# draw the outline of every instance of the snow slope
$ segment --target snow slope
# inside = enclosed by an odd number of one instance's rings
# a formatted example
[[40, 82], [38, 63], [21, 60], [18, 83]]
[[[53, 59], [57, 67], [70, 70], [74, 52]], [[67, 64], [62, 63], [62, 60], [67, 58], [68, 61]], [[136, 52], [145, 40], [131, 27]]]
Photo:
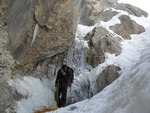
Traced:
[[32, 113], [33, 111], [33, 109], [37, 109], [42, 108], [39, 106], [45, 106], [49, 107], [47, 106], [55, 107], [56, 105], [55, 100], [54, 102], [54, 97], [53, 93], [48, 85], [46, 85], [46, 80], [44, 80], [44, 81], [37, 78], [31, 77], [33, 76], [29, 76], [27, 77], [23, 77], [19, 78], [21, 77], [12, 80], [8, 82], [10, 86], [12, 86], [17, 89], [18, 92], [24, 96], [24, 98], [20, 99], [22, 100], [16, 102], [16, 104], [14, 108], [17, 113]]
[[[124, 40], [121, 42], [122, 46], [122, 53], [118, 56], [113, 55], [106, 53], [106, 61], [95, 68], [87, 74], [91, 81], [91, 82], [95, 80], [97, 76], [102, 70], [102, 69], [108, 65], [113, 64], [120, 66], [122, 70], [120, 72], [121, 76], [115, 81], [98, 94], [93, 97], [66, 107], [57, 110], [57, 113], [150, 113], [150, 95], [149, 97], [150, 91], [150, 35], [150, 22], [147, 18], [141, 17], [135, 17], [131, 16], [131, 18], [135, 20], [139, 24], [144, 26], [146, 30], [144, 33], [138, 35], [136, 34], [132, 35], [132, 40]], [[9, 84], [18, 90], [22, 94], [27, 97], [21, 100], [16, 102], [15, 108], [17, 113], [32, 113], [32, 108], [39, 106], [53, 106], [54, 102], [53, 93], [45, 82], [48, 80], [40, 80], [36, 78], [28, 76], [30, 77], [17, 78], [9, 82]], [[117, 17], [113, 17], [108, 23], [104, 22], [100, 22], [95, 25], [91, 27], [84, 26], [79, 24], [78, 31], [78, 37], [76, 40], [80, 42], [84, 36], [96, 26], [101, 26], [105, 27], [109, 30], [109, 25], [120, 22], [117, 19], [120, 15], [128, 13], [120, 11], [120, 13]], [[88, 76], [79, 76], [84, 79]]]

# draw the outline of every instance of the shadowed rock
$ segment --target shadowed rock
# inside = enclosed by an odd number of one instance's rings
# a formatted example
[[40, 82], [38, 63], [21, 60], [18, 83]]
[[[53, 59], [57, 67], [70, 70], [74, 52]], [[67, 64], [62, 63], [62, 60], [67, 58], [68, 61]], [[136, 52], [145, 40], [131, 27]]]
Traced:
[[110, 84], [119, 77], [119, 73], [117, 72], [121, 69], [119, 67], [112, 65], [109, 66], [104, 70], [102, 72], [97, 78], [97, 82], [98, 92], [102, 90], [107, 86]]

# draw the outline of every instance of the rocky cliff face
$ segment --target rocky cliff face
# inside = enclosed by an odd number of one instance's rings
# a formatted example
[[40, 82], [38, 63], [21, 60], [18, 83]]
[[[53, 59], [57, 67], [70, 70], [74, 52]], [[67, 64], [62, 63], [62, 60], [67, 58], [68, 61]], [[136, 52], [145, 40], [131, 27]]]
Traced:
[[6, 45], [8, 42], [8, 35], [6, 31], [6, 26], [4, 26], [1, 22], [0, 27], [0, 113], [5, 113], [5, 110], [11, 110], [8, 108], [14, 107], [12, 106], [13, 104], [13, 93], [10, 89], [9, 84], [8, 86], [7, 81], [11, 79], [12, 77], [12, 70], [11, 70], [13, 66], [12, 67], [13, 63], [13, 58], [11, 56], [10, 52], [6, 50]]
[[[69, 0], [65, 1], [63, 0], [59, 1], [53, 0], [48, 1], [38, 0], [34, 1], [30, 0], [16, 0], [11, 2], [11, 4], [8, 8], [8, 10], [7, 21], [10, 46], [12, 54], [20, 63], [24, 64], [28, 64], [32, 63], [35, 64], [47, 58], [49, 58], [57, 54], [62, 53], [67, 50], [67, 49], [71, 44], [73, 42], [74, 36], [80, 13], [82, 0], [74, 0], [76, 1]], [[37, 30], [37, 34], [34, 40], [33, 36], [36, 24], [38, 25], [39, 29]]]
[[7, 81], [11, 79], [12, 77], [13, 58], [11, 55], [9, 50], [7, 50], [7, 45], [9, 40], [8, 39], [8, 33], [6, 29], [7, 29], [6, 22], [6, 14], [7, 14], [6, 10], [8, 6], [9, 2], [9, 0], [1, 0], [0, 3], [0, 113], [5, 113], [6, 111], [9, 112], [13, 113], [13, 110], [10, 109], [13, 107], [14, 96], [13, 98], [14, 91], [11, 91], [9, 85], [8, 86]]
[[114, 8], [116, 9], [125, 11], [132, 15], [140, 17], [140, 16], [144, 16], [147, 17], [148, 15], [148, 13], [139, 8], [136, 7], [129, 4], [127, 4], [117, 3], [118, 0], [87, 0], [86, 4], [81, 17], [80, 20], [80, 22], [81, 24], [90, 26], [93, 25], [99, 21], [107, 21], [113, 17], [113, 16], [117, 14], [118, 13], [111, 11], [113, 12], [109, 11], [105, 11], [105, 9], [110, 8]]

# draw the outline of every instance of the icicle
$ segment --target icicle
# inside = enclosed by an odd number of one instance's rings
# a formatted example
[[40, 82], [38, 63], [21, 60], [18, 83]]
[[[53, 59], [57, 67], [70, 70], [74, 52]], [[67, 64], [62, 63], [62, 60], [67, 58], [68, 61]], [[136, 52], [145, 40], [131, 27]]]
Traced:
[[37, 24], [36, 23], [33, 36], [31, 44], [31, 48], [35, 40], [39, 29], [39, 25]]

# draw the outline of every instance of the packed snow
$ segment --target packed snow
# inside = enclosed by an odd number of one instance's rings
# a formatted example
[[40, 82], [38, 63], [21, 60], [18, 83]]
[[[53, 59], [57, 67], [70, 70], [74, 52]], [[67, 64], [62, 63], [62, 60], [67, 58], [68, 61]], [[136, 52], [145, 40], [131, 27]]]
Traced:
[[[88, 72], [86, 70], [86, 74], [82, 73], [78, 79], [84, 79], [89, 78], [91, 83], [94, 81], [99, 73], [101, 73], [104, 68], [111, 64], [115, 64], [117, 66], [121, 67], [120, 77], [102, 91], [91, 98], [68, 106], [63, 108], [57, 109], [56, 113], [150, 113], [150, 95], [149, 97], [150, 91], [150, 34], [150, 19], [142, 17], [137, 17], [129, 16], [133, 19], [139, 24], [144, 26], [146, 30], [144, 33], [131, 35], [132, 39], [130, 40], [124, 40], [121, 42], [122, 48], [122, 52], [118, 57], [112, 54], [106, 53], [105, 55], [106, 59], [104, 63], [100, 65]], [[16, 88], [18, 92], [22, 94], [25, 98], [21, 99], [20, 101], [16, 101], [15, 109], [17, 113], [32, 113], [34, 108], [40, 106], [48, 106], [55, 107], [54, 96], [49, 82], [48, 84], [46, 79], [42, 80], [29, 76], [27, 77], [23, 77], [14, 79], [8, 82], [12, 87]], [[95, 27], [101, 26], [105, 27], [109, 29], [109, 25], [114, 25], [114, 22], [118, 24], [118, 17], [124, 12], [120, 12], [117, 16], [112, 19], [107, 23], [105, 22], [105, 26], [103, 24], [104, 22], [100, 22], [91, 27], [80, 25], [78, 27], [76, 38], [75, 40], [81, 44], [84, 44], [84, 47], [88, 45], [84, 42], [83, 37]]]
[[33, 111], [33, 109], [39, 109], [41, 105], [42, 106], [51, 106], [52, 108], [56, 106], [56, 104], [54, 100], [54, 96], [53, 93], [48, 85], [45, 84], [46, 81], [43, 81], [34, 77], [30, 76], [26, 77], [25, 75], [25, 77], [21, 77], [20, 79], [20, 77], [13, 80], [9, 81], [9, 85], [13, 86], [13, 87], [17, 88], [18, 93], [23, 94], [21, 95], [25, 98], [23, 98], [19, 101], [16, 102], [16, 104], [15, 109], [17, 113], [32, 113]]

